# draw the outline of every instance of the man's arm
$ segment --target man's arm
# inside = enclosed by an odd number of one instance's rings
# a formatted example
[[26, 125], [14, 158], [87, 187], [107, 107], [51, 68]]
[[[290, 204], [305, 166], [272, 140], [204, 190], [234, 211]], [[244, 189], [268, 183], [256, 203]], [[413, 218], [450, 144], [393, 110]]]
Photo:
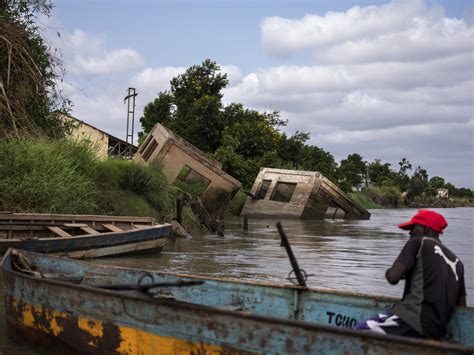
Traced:
[[407, 242], [403, 248], [399, 255], [391, 267], [387, 270], [385, 275], [387, 280], [390, 284], [395, 285], [402, 279], [404, 279], [406, 274], [411, 268], [415, 266], [416, 260], [416, 256], [420, 248], [423, 238], [418, 236], [412, 236]]
[[385, 276], [388, 282], [393, 285], [396, 285], [400, 280], [405, 278], [405, 274], [409, 269], [406, 265], [397, 260], [396, 260], [392, 266], [386, 271]]

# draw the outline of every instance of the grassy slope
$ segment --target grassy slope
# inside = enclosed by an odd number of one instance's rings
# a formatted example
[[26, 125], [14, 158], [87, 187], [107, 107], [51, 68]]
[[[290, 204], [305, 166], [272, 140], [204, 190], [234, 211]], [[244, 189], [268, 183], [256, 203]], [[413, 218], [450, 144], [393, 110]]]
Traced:
[[159, 220], [169, 220], [174, 214], [176, 190], [169, 188], [165, 176], [157, 169], [120, 159], [108, 159], [101, 162], [95, 158], [94, 149], [88, 142], [18, 140], [20, 141], [0, 142], [0, 209], [19, 212], [91, 214], [136, 215], [155, 217]]

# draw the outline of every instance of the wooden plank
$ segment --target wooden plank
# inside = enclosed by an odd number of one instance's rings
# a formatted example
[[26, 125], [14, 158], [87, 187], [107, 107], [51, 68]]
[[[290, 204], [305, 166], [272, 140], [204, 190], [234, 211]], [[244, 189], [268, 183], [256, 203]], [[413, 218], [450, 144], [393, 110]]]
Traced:
[[115, 225], [111, 224], [102, 224], [103, 227], [113, 232], [119, 232], [124, 230], [120, 228]]
[[81, 230], [89, 234], [94, 235], [100, 234], [101, 233], [96, 230], [90, 227], [86, 226], [87, 227], [80, 227]]
[[64, 225], [65, 227], [76, 228], [88, 227], [90, 225], [83, 223], [64, 223]]
[[71, 237], [71, 235], [63, 230], [59, 227], [55, 226], [48, 226], [47, 229], [48, 229], [55, 234], [61, 237]]

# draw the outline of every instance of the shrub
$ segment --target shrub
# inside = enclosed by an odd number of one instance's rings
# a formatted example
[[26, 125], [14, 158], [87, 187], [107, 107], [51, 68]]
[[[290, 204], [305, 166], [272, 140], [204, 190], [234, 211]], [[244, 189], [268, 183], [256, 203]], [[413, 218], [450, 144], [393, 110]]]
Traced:
[[[125, 214], [127, 213], [147, 215], [160, 219], [167, 218], [174, 214], [174, 196], [172, 191], [169, 191], [166, 178], [162, 172], [155, 167], [145, 166], [132, 161], [121, 159], [109, 159], [98, 163], [97, 180], [97, 186], [103, 199], [100, 203], [100, 207], [103, 213], [112, 213]], [[123, 201], [128, 199], [132, 205], [127, 209]], [[119, 200], [122, 195], [124, 200]]]

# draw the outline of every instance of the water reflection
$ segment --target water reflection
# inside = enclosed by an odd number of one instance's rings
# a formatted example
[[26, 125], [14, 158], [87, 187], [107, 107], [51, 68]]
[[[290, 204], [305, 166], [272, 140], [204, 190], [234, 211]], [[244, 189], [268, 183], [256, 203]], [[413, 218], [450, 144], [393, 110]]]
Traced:
[[[397, 224], [409, 219], [417, 211], [412, 209], [372, 210], [372, 218], [367, 221], [284, 221], [283, 226], [287, 234], [299, 264], [308, 274], [314, 274], [307, 281], [308, 286], [399, 297], [402, 293], [403, 282], [396, 286], [389, 286], [384, 277], [385, 271], [393, 262], [407, 240], [407, 233], [397, 228]], [[155, 269], [172, 272], [235, 278], [268, 282], [287, 283], [286, 279], [291, 268], [284, 249], [280, 245], [280, 241], [274, 221], [249, 220], [249, 233], [243, 233], [240, 218], [226, 223], [226, 237], [213, 236], [203, 232], [195, 231], [191, 240], [180, 239], [173, 243], [169, 241], [161, 254], [136, 257], [109, 258], [91, 262], [136, 268]], [[459, 208], [455, 209], [439, 209], [450, 223], [442, 241], [462, 259], [465, 266], [468, 305], [474, 305], [474, 257], [473, 208]], [[16, 344], [5, 338], [2, 301], [0, 311], [0, 351], [6, 353], [5, 346], [15, 349]]]

